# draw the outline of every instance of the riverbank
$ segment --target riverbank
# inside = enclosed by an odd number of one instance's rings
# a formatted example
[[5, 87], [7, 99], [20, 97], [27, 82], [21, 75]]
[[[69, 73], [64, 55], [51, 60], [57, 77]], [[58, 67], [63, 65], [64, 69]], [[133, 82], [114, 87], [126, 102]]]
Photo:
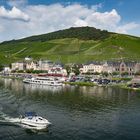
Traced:
[[106, 84], [108, 85], [102, 84], [97, 84], [89, 82], [64, 82], [64, 84], [74, 85], [81, 86], [87, 86], [91, 87], [95, 86], [104, 87], [117, 87], [123, 89], [132, 90], [136, 91], [140, 91], [140, 88], [136, 88], [130, 87], [127, 86], [127, 83], [123, 83], [113, 84]]
[[[140, 91], [140, 88], [136, 88], [130, 87], [127, 86], [127, 82], [123, 83], [117, 83], [113, 84], [115, 83], [109, 84], [99, 84], [91, 82], [62, 82], [65, 84], [73, 85], [82, 86], [86, 86], [91, 87], [95, 86], [110, 87], [116, 87], [124, 89], [131, 90]], [[20, 77], [17, 76], [16, 77], [14, 76], [4, 76], [0, 75], [0, 78], [15, 79], [22, 80], [25, 78], [23, 77], [18, 76]], [[121, 80], [117, 78], [118, 79], [112, 79], [115, 80]], [[129, 80], [127, 79], [128, 80], [124, 79], [126, 80], [122, 79], [125, 81]]]
[[97, 84], [90, 82], [64, 82], [64, 84], [74, 85], [83, 86], [97, 86]]
[[140, 91], [140, 88], [137, 88], [129, 87], [126, 85], [122, 85], [121, 88], [124, 89], [130, 90], [133, 91]]

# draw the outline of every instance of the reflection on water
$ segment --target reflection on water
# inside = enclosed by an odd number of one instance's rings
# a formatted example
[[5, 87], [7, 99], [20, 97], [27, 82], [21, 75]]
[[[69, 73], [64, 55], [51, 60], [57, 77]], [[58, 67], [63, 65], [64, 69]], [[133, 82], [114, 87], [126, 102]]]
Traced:
[[127, 104], [132, 101], [135, 97], [136, 96], [135, 92], [132, 92], [118, 88], [106, 87], [97, 87], [99, 86], [89, 87], [84, 86], [82, 87], [65, 85], [61, 86], [54, 86], [56, 87], [50, 86], [40, 85], [30, 84], [26, 84], [19, 80], [18, 80], [5, 79], [1, 80], [1, 87], [4, 87], [4, 92], [2, 89], [3, 94], [8, 95], [9, 93], [9, 96], [5, 99], [9, 99], [10, 103], [13, 99], [13, 101], [18, 100], [15, 102], [23, 101], [27, 100], [28, 102], [30, 100], [42, 103], [44, 102], [44, 103], [48, 102], [52, 105], [67, 107], [80, 110], [92, 109], [96, 108], [95, 111], [98, 111], [96, 110], [102, 108], [104, 109], [111, 106], [115, 108], [120, 105]]
[[51, 121], [53, 125], [50, 129], [51, 133], [45, 133], [38, 135], [30, 135], [21, 128], [10, 126], [0, 125], [0, 140], [21, 139], [51, 139], [58, 139], [62, 140], [64, 139], [91, 140], [95, 139], [100, 140], [105, 139], [110, 140], [115, 139], [113, 140], [137, 139], [139, 138], [140, 124], [139, 117], [140, 119], [140, 95], [139, 93], [121, 89], [117, 87], [116, 88], [108, 87], [87, 87], [83, 86], [83, 87], [64, 85], [60, 87], [55, 87], [40, 85], [35, 85], [25, 84], [18, 80], [4, 79], [0, 79], [0, 119], [4, 118], [6, 114], [7, 115], [12, 117], [16, 117], [23, 113], [27, 111], [34, 111]]
[[20, 92], [26, 90], [27, 92], [40, 91], [50, 91], [52, 93], [58, 92], [62, 90], [63, 86], [49, 86], [45, 85], [31, 84], [22, 83], [22, 81], [15, 80], [9, 79], [3, 79], [1, 82], [2, 85], [7, 89], [7, 88], [15, 91], [16, 92]]
[[24, 87], [28, 92], [35, 91], [49, 91], [53, 93], [58, 92], [60, 92], [62, 88], [62, 86], [49, 86], [41, 85], [29, 84], [25, 84]]

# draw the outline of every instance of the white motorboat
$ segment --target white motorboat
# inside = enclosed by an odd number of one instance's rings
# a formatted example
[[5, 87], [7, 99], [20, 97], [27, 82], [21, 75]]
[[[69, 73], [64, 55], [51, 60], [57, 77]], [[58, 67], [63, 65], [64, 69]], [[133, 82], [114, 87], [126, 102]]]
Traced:
[[27, 126], [32, 127], [36, 127], [42, 129], [40, 128], [45, 128], [50, 124], [51, 124], [48, 120], [40, 116], [36, 115], [36, 113], [32, 112], [28, 112], [24, 115], [26, 116], [21, 117], [20, 123]]
[[26, 78], [22, 81], [25, 83], [34, 84], [46, 85], [51, 86], [62, 86], [62, 82], [57, 79], [52, 78], [40, 77], [37, 77], [33, 78]]
[[23, 116], [18, 117], [20, 118], [8, 118], [8, 121], [12, 123], [16, 124], [28, 129], [32, 129], [39, 130], [46, 129], [51, 123], [46, 119], [40, 116], [36, 115], [36, 113], [32, 112], [28, 112]]

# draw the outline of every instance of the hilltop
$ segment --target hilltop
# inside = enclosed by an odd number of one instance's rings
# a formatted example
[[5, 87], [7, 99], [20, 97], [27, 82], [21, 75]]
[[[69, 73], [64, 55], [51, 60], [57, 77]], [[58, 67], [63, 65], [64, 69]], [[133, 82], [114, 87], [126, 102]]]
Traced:
[[51, 59], [55, 61], [61, 61], [64, 63], [69, 63], [73, 62], [82, 63], [89, 61], [96, 60], [109, 60], [116, 61], [121, 59], [130, 60], [140, 60], [140, 38], [128, 35], [119, 34], [115, 33], [111, 33], [107, 31], [103, 30], [104, 31], [91, 27], [74, 27], [72, 28], [58, 31], [46, 34], [33, 36], [22, 39], [2, 42], [0, 45], [0, 62], [1, 64], [5, 64], [20, 60], [27, 56], [31, 56], [35, 59], [41, 59], [39, 58], [47, 59]]
[[39, 35], [28, 37], [23, 39], [7, 41], [3, 42], [2, 44], [10, 43], [23, 42], [45, 42], [51, 40], [57, 39], [72, 38], [76, 38], [82, 40], [102, 40], [108, 37], [109, 37], [110, 33], [108, 31], [104, 30], [97, 29], [93, 27], [71, 27], [71, 28], [63, 30], [61, 30], [53, 32], [46, 34]]

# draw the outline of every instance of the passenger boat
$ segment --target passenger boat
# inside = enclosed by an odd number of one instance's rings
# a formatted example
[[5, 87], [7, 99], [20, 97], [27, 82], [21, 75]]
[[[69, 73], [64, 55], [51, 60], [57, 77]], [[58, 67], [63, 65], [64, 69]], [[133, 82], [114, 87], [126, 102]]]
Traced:
[[57, 79], [53, 78], [41, 77], [37, 77], [33, 78], [26, 78], [22, 81], [25, 83], [34, 84], [38, 84], [52, 86], [62, 86], [62, 82]]

